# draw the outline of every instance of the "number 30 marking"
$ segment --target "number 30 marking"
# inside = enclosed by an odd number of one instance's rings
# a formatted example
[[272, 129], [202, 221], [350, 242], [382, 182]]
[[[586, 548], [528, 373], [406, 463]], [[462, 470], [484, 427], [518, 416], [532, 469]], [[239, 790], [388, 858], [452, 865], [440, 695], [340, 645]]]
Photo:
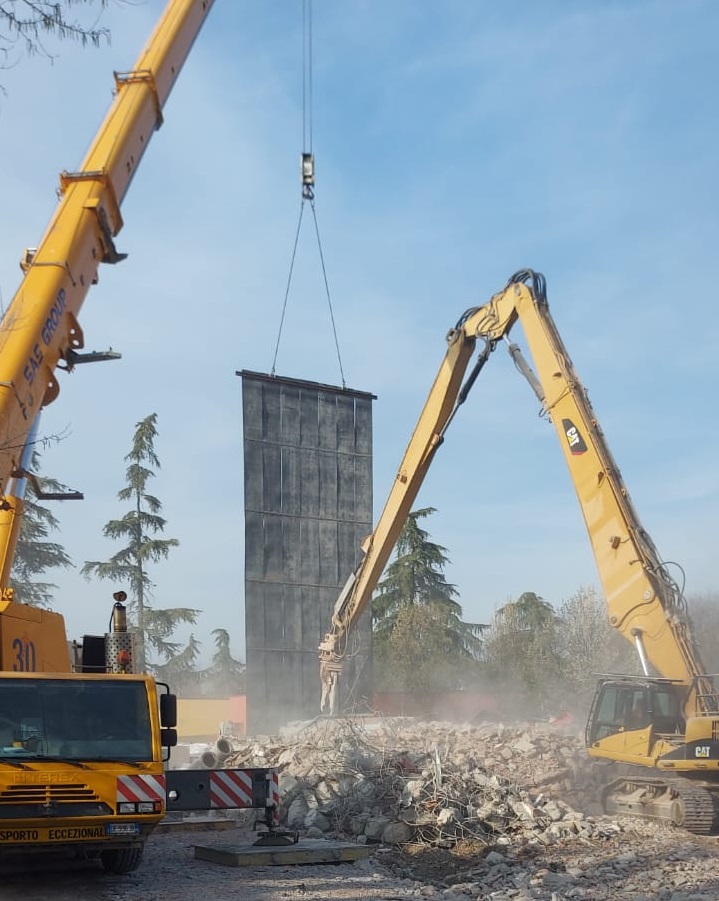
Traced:
[[13, 671], [26, 672], [32, 672], [36, 671], [36, 656], [34, 643], [20, 638], [15, 638], [12, 642], [12, 649], [16, 652], [15, 661], [13, 664]]

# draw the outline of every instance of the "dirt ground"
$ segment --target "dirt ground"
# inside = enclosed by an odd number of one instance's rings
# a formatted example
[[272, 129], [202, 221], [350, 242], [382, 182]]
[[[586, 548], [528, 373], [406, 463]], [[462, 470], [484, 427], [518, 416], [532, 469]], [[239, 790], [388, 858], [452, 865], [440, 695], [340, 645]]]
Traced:
[[407, 847], [403, 850], [375, 846], [370, 858], [351, 864], [238, 868], [215, 864], [194, 858], [194, 845], [246, 844], [255, 838], [244, 826], [223, 832], [185, 831], [152, 836], [142, 864], [135, 873], [123, 876], [108, 875], [95, 863], [33, 863], [30, 868], [0, 867], [0, 898], [4, 901], [96, 901], [294, 901], [397, 901], [414, 897], [451, 901], [471, 897], [493, 901], [533, 899], [556, 901], [576, 898], [594, 901], [619, 898], [634, 901], [717, 901], [719, 897], [719, 841], [716, 837], [701, 838], [648, 823], [617, 831], [609, 830], [603, 841], [567, 841], [548, 848], [491, 848], [467, 842], [450, 849]]

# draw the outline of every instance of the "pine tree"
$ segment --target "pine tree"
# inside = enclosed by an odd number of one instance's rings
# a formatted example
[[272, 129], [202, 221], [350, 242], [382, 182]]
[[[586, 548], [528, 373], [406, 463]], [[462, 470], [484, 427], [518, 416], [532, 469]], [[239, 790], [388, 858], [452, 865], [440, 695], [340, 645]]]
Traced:
[[191, 635], [187, 644], [183, 649], [178, 643], [167, 643], [172, 650], [172, 655], [163, 664], [156, 664], [153, 668], [154, 673], [158, 679], [172, 685], [175, 692], [184, 697], [197, 697], [197, 686], [202, 683], [201, 674], [196, 671], [195, 664], [200, 651], [200, 643]]
[[103, 40], [109, 40], [109, 32], [106, 28], [86, 27], [69, 16], [70, 6], [86, 5], [95, 2], [102, 6], [107, 6], [107, 0], [65, 0], [61, 3], [56, 0], [0, 0], [0, 65], [10, 63], [17, 52], [24, 52], [30, 55], [38, 54], [53, 58], [44, 40], [48, 37], [64, 40], [73, 40], [98, 47]]
[[[44, 608], [50, 607], [53, 600], [53, 591], [58, 586], [51, 582], [40, 581], [32, 578], [43, 574], [48, 570], [57, 568], [72, 569], [73, 563], [61, 544], [47, 540], [50, 534], [59, 529], [59, 522], [52, 511], [38, 502], [32, 483], [28, 483], [18, 540], [16, 546], [9, 585], [17, 602]], [[62, 494], [68, 487], [52, 479], [37, 475], [37, 482], [42, 492]], [[40, 467], [39, 455], [34, 453], [31, 466], [32, 471], [37, 474]]]
[[[195, 643], [192, 636], [183, 652], [179, 643], [171, 641], [171, 636], [178, 625], [185, 623], [194, 624], [199, 611], [191, 608], [154, 609], [149, 603], [154, 585], [149, 576], [148, 565], [166, 560], [171, 549], [179, 545], [178, 539], [154, 537], [164, 532], [166, 521], [161, 515], [162, 505], [158, 498], [146, 491], [149, 482], [161, 465], [154, 446], [157, 435], [157, 414], [153, 413], [136, 424], [132, 448], [127, 455], [126, 484], [116, 495], [121, 502], [132, 502], [132, 507], [119, 519], [111, 520], [103, 527], [103, 535], [110, 540], [126, 540], [125, 546], [105, 562], [86, 561], [80, 572], [89, 580], [94, 577], [121, 583], [129, 588], [129, 611], [144, 642], [159, 654], [165, 666], [175, 658], [194, 659], [192, 648]], [[147, 663], [145, 650], [141, 649], [139, 664], [144, 671]]]
[[464, 622], [456, 588], [446, 580], [443, 571], [449, 560], [445, 548], [430, 541], [429, 533], [420, 527], [418, 521], [437, 511], [429, 506], [410, 513], [397, 542], [394, 561], [388, 566], [372, 603], [375, 669], [379, 682], [392, 683], [395, 687], [424, 689], [450, 687], [459, 680], [463, 661], [478, 659], [481, 647], [480, 634], [484, 626]]
[[229, 633], [223, 629], [216, 629], [212, 631], [215, 641], [215, 652], [213, 656], [210, 668], [202, 674], [203, 678], [208, 684], [207, 692], [216, 697], [230, 696], [242, 693], [245, 689], [245, 681], [246, 669], [245, 664], [234, 659], [231, 654]]
[[172, 684], [175, 692], [185, 698], [201, 698], [205, 697], [222, 698], [243, 693], [245, 689], [245, 665], [232, 657], [230, 650], [230, 635], [225, 629], [216, 629], [212, 632], [216, 649], [209, 667], [201, 670], [194, 669], [194, 665], [199, 652], [199, 645], [195, 642], [191, 642], [186, 649], [165, 664], [154, 668], [155, 674], [164, 681]]
[[556, 704], [557, 688], [561, 681], [562, 661], [560, 634], [560, 618], [551, 604], [533, 592], [524, 592], [515, 600], [509, 601], [496, 611], [484, 644], [484, 655], [490, 674], [507, 690], [511, 689], [517, 693], [517, 702], [523, 705], [521, 712], [526, 715], [530, 711], [547, 708], [549, 712], [558, 712], [550, 708]]

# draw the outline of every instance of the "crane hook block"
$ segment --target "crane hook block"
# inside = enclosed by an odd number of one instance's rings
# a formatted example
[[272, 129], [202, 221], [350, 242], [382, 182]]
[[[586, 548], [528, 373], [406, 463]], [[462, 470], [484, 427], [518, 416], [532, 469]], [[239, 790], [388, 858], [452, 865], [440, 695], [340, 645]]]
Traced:
[[301, 160], [301, 170], [303, 190], [312, 189], [314, 185], [314, 155], [309, 152], [303, 152]]

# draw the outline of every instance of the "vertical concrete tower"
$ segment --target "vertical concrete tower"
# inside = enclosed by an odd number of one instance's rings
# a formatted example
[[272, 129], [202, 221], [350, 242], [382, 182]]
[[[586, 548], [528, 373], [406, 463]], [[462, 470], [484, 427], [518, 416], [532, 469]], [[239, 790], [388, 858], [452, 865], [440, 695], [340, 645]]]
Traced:
[[[318, 643], [330, 626], [330, 615], [342, 587], [361, 558], [360, 543], [372, 530], [372, 394], [314, 383], [244, 371], [237, 373], [242, 378], [245, 520], [245, 600], [248, 734], [271, 734], [288, 721], [312, 718], [319, 714], [320, 694]], [[371, 617], [368, 609], [358, 623], [343, 674], [342, 711], [363, 710], [371, 692]]]

